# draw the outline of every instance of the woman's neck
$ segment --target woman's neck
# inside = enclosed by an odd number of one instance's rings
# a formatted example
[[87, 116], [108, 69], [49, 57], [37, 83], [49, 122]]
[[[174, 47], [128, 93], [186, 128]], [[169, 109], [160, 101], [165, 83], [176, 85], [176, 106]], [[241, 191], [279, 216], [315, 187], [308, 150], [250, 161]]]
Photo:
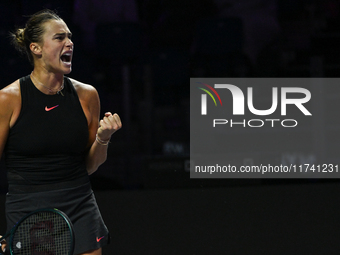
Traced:
[[64, 75], [62, 74], [58, 74], [45, 72], [34, 69], [31, 74], [31, 78], [35, 86], [40, 90], [45, 93], [50, 94], [54, 94], [58, 93], [63, 89], [64, 85]]

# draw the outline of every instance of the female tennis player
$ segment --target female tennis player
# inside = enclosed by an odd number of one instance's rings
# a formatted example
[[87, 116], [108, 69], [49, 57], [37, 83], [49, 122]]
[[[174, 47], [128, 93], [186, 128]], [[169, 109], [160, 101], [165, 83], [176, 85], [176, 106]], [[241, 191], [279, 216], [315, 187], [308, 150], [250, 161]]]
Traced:
[[71, 31], [63, 20], [55, 13], [49, 10], [43, 10], [31, 16], [27, 22], [25, 28], [19, 29], [13, 34], [13, 42], [17, 49], [26, 54], [33, 67], [33, 72], [15, 81], [0, 91], [0, 157], [4, 151], [7, 171], [9, 188], [6, 198], [6, 210], [7, 230], [11, 229], [19, 219], [28, 213], [41, 208], [56, 208], [66, 213], [73, 223], [75, 234], [75, 249], [74, 254], [88, 254], [95, 255], [102, 254], [102, 247], [109, 243], [109, 232], [103, 221], [91, 188], [88, 175], [92, 174], [106, 160], [108, 145], [112, 134], [122, 127], [121, 121], [118, 115], [107, 112], [100, 121], [100, 102], [98, 94], [94, 87], [64, 76], [71, 72], [74, 45], [71, 39]]

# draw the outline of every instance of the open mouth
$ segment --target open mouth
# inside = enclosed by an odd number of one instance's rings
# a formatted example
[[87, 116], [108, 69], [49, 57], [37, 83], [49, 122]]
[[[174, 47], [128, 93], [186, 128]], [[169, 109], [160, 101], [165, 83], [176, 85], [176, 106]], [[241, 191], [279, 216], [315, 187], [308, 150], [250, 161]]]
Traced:
[[72, 55], [71, 53], [67, 53], [63, 54], [60, 58], [63, 63], [69, 64], [71, 63]]

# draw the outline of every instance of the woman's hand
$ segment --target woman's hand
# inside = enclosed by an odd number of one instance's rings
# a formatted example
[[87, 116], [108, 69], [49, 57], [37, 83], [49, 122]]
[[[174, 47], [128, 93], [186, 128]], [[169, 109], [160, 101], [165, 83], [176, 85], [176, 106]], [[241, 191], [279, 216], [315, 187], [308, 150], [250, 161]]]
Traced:
[[[0, 250], [1, 248], [0, 254], [5, 254], [6, 247], [7, 245], [6, 240], [2, 240], [0, 244]], [[2, 237], [0, 234], [0, 239]]]
[[115, 113], [113, 116], [111, 112], [107, 112], [104, 117], [99, 123], [100, 125], [97, 131], [97, 135], [100, 140], [106, 141], [110, 140], [112, 134], [114, 133], [122, 127], [122, 124], [119, 115]]
[[89, 175], [95, 172], [101, 164], [105, 162], [107, 158], [107, 146], [109, 143], [112, 134], [114, 133], [122, 127], [121, 121], [119, 117], [116, 113], [112, 115], [110, 112], [107, 112], [102, 120], [99, 121], [99, 128], [95, 127], [97, 130], [95, 141], [92, 145], [87, 156], [86, 164], [87, 166], [87, 171]]

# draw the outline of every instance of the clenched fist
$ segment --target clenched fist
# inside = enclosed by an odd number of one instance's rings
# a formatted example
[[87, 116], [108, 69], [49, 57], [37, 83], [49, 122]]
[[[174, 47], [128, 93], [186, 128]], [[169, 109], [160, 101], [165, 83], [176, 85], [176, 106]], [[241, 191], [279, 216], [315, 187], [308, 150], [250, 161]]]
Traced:
[[106, 141], [108, 141], [113, 133], [114, 133], [122, 127], [122, 124], [119, 115], [115, 113], [114, 112], [113, 116], [111, 112], [107, 112], [102, 120], [100, 120], [99, 125], [99, 127], [97, 131], [97, 135], [99, 139]]

